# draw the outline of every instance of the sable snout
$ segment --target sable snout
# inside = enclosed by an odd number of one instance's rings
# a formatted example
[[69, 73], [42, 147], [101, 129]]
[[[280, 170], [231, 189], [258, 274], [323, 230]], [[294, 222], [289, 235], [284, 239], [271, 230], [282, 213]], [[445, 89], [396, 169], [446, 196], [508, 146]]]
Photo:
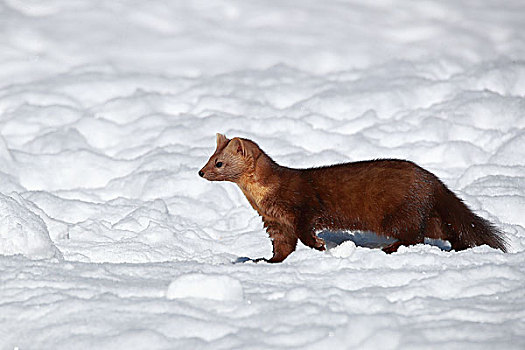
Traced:
[[203, 178], [207, 180], [210, 180], [210, 176], [211, 172], [209, 169], [207, 171], [205, 166], [200, 171], [199, 169], [198, 175]]
[[209, 181], [219, 181], [224, 180], [210, 164], [206, 164], [202, 169], [198, 171], [198, 175], [204, 179], [205, 179]]

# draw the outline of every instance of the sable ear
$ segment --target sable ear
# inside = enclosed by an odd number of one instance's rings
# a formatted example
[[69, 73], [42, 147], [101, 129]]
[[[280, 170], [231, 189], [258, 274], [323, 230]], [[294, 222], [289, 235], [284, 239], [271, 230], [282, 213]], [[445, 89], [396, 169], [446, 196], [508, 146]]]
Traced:
[[232, 141], [233, 150], [238, 153], [245, 157], [248, 153], [247, 145], [244, 143], [242, 139], [235, 137]]
[[229, 138], [228, 140], [225, 135], [218, 133], [216, 135], [217, 148], [218, 148], [225, 144], [229, 142]]

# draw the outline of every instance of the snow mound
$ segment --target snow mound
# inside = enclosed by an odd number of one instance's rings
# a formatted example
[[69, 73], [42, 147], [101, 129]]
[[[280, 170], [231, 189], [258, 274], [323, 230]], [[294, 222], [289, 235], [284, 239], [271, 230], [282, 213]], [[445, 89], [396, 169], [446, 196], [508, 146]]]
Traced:
[[62, 259], [62, 255], [51, 240], [46, 225], [40, 217], [11, 197], [0, 194], [0, 254], [5, 255], [12, 255], [21, 254], [29, 258], [39, 259], [46, 258], [57, 258]]
[[356, 247], [356, 244], [352, 241], [349, 240], [342, 243], [329, 251], [334, 257], [344, 258], [347, 258], [351, 256], [355, 251]]
[[223, 301], [242, 301], [244, 296], [243, 288], [239, 280], [225, 275], [216, 275], [195, 273], [180, 276], [169, 285], [166, 295], [168, 299], [194, 298], [203, 299], [207, 299]]

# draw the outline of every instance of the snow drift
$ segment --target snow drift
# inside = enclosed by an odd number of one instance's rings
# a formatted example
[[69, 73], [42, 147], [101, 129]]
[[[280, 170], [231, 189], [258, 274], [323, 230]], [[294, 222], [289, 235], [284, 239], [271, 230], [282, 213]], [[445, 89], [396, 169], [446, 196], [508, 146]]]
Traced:
[[21, 254], [30, 258], [62, 258], [62, 255], [51, 240], [46, 226], [42, 219], [26, 207], [23, 199], [20, 203], [11, 197], [0, 194], [0, 254], [5, 255], [12, 255]]

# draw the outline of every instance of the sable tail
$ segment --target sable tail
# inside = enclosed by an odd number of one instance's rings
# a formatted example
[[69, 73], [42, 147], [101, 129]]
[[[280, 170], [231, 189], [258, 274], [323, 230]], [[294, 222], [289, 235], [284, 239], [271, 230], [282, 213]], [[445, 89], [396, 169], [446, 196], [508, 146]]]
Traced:
[[494, 248], [507, 252], [505, 237], [502, 232], [487, 220], [475, 214], [468, 208], [466, 204], [444, 185], [441, 185], [436, 194], [436, 203], [435, 208], [441, 219], [443, 231], [451, 244], [453, 249], [457, 251], [476, 246], [486, 244]]

